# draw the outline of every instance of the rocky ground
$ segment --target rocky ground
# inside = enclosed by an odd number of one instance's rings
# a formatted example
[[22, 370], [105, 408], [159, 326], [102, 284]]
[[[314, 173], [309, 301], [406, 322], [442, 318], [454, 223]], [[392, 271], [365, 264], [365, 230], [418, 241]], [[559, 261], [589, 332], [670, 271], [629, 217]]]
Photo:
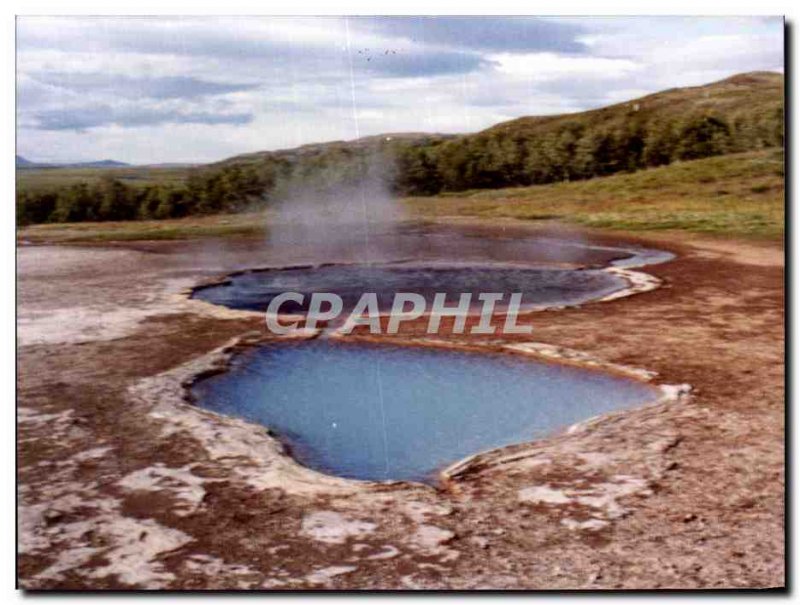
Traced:
[[[595, 419], [553, 437], [484, 454], [457, 468], [437, 487], [399, 483], [375, 484], [328, 477], [296, 465], [264, 428], [205, 412], [185, 402], [185, 385], [199, 373], [217, 370], [241, 342], [263, 337], [262, 318], [185, 299], [186, 288], [230, 270], [265, 262], [251, 244], [135, 243], [99, 246], [20, 246], [19, 251], [18, 454], [20, 586], [30, 589], [566, 589], [783, 587], [784, 583], [784, 265], [780, 245], [664, 236], [648, 244], [677, 252], [677, 260], [644, 269], [664, 283], [659, 289], [625, 298], [531, 315], [537, 347], [516, 341], [460, 343], [495, 347], [523, 344], [521, 351], [653, 371], [655, 384], [692, 385], [691, 396], [671, 396], [655, 404]], [[589, 241], [624, 242], [623, 236], [584, 234]], [[416, 339], [419, 326], [410, 326], [402, 339]]]

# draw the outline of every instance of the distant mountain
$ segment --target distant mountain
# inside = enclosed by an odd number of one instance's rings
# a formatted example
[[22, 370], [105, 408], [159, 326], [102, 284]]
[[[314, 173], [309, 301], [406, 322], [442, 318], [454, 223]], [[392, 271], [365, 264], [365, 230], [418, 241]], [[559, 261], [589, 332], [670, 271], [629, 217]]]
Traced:
[[31, 161], [19, 155], [15, 155], [16, 167], [20, 169], [33, 169], [56, 168], [111, 168], [128, 167], [132, 165], [130, 164], [109, 159], [105, 160], [84, 162], [68, 163], [41, 163]]
[[346, 153], [372, 153], [392, 143], [396, 146], [409, 146], [435, 144], [456, 138], [456, 135], [433, 133], [395, 132], [368, 136], [346, 141], [341, 140], [307, 144], [292, 148], [253, 152], [237, 155], [205, 166], [212, 167], [235, 165], [256, 165], [263, 162], [269, 162], [274, 160], [292, 162], [299, 160], [324, 157], [329, 154]]
[[104, 160], [79, 163], [69, 164], [63, 165], [66, 167], [76, 167], [99, 168], [103, 168], [126, 167], [132, 165], [127, 163], [108, 159]]
[[163, 163], [145, 164], [135, 165], [136, 167], [141, 168], [190, 168], [202, 165], [197, 163], [179, 162], [165, 162]]

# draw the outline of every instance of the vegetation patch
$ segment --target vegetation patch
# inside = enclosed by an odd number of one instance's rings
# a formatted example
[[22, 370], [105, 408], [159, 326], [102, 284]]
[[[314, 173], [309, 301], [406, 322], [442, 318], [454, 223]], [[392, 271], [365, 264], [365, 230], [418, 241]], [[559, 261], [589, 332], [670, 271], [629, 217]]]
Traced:
[[[488, 191], [484, 190], [430, 197], [413, 197], [402, 200], [410, 219], [437, 219], [455, 217], [505, 218], [533, 221], [561, 221], [597, 228], [633, 231], [678, 230], [710, 234], [727, 234], [759, 238], [781, 238], [784, 232], [783, 151], [765, 150], [677, 163], [663, 167], [583, 181]], [[235, 236], [264, 236], [274, 215], [267, 211], [161, 220], [48, 224], [24, 226], [17, 235], [23, 240], [51, 242], [172, 239]]]
[[727, 234], [765, 238], [780, 238], [784, 232], [784, 153], [780, 150], [765, 150], [676, 163], [663, 167], [583, 181], [485, 191], [472, 191], [457, 195], [409, 198], [406, 203], [415, 215], [430, 218], [453, 217], [510, 218], [537, 221], [558, 220], [598, 228], [633, 231], [658, 230], [680, 230], [712, 234]]

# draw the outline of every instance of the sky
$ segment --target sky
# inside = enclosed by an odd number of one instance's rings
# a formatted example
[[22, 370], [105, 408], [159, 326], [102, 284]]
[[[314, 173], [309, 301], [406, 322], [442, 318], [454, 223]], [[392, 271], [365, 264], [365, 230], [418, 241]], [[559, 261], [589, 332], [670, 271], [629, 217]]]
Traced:
[[113, 159], [137, 164], [216, 161], [236, 154], [392, 132], [469, 133], [520, 116], [575, 112], [623, 101], [668, 88], [704, 84], [749, 70], [783, 71], [783, 23], [779, 17], [608, 17], [604, 18], [504, 17], [115, 17], [18, 17], [17, 22], [17, 153], [33, 161], [65, 162]]

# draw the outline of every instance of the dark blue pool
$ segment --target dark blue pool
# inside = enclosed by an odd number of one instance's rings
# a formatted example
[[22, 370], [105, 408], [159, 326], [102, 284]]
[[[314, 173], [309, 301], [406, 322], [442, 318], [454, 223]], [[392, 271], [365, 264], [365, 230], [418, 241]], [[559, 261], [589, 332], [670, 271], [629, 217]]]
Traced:
[[[522, 305], [540, 305], [555, 306], [579, 304], [611, 294], [626, 287], [626, 281], [618, 276], [599, 270], [583, 270], [548, 268], [482, 266], [413, 266], [397, 264], [373, 265], [345, 265], [333, 264], [327, 265], [248, 271], [233, 274], [226, 282], [196, 289], [192, 297], [236, 309], [264, 311], [272, 299], [283, 292], [296, 292], [306, 295], [306, 306], [312, 292], [334, 292], [343, 298], [345, 311], [351, 309], [364, 292], [375, 292], [381, 309], [390, 310], [396, 292], [411, 292], [423, 295], [430, 302], [437, 292], [445, 293], [449, 301], [457, 300], [460, 293], [472, 293], [475, 301], [479, 292], [498, 292], [506, 295], [516, 292], [522, 293]], [[289, 302], [281, 306], [284, 313], [306, 312], [306, 307]]]

